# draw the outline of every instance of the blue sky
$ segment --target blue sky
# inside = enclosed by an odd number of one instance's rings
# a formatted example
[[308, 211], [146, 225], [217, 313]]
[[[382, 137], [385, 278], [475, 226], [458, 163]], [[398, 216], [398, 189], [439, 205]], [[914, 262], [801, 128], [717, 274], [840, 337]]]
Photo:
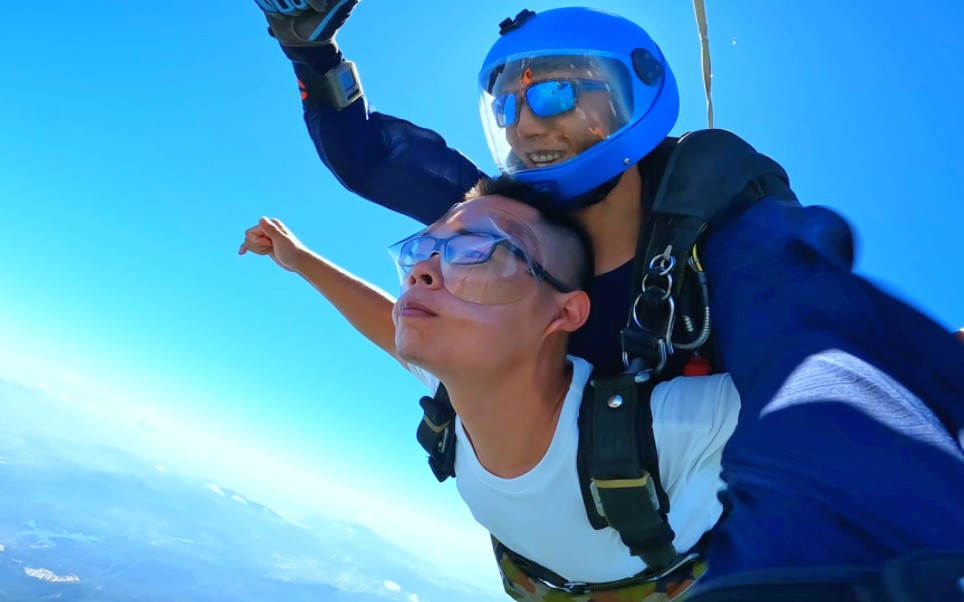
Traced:
[[[471, 521], [451, 486], [437, 486], [414, 439], [421, 385], [354, 332], [308, 285], [262, 258], [235, 255], [243, 231], [262, 215], [278, 217], [318, 252], [392, 293], [398, 288], [385, 248], [415, 229], [415, 223], [351, 196], [322, 167], [303, 128], [297, 90], [288, 63], [269, 36], [253, 2], [222, 2], [196, 12], [199, 3], [177, 0], [149, 7], [132, 2], [86, 4], [84, 10], [43, 12], [19, 2], [5, 9], [10, 26], [0, 43], [0, 225], [0, 375], [110, 407], [112, 412], [144, 418], [193, 444], [198, 466], [234, 467], [239, 480], [280, 497], [305, 473], [336, 482], [363, 498], [464, 526]], [[855, 224], [860, 242], [859, 270], [914, 303], [950, 329], [964, 326], [959, 241], [964, 217], [964, 160], [961, 153], [964, 42], [956, 29], [964, 11], [955, 0], [937, 0], [908, 10], [904, 5], [833, 0], [789, 2], [707, 0], [717, 126], [732, 130], [783, 164], [804, 203], [832, 205]], [[363, 1], [338, 39], [346, 57], [356, 62], [373, 107], [434, 129], [486, 169], [493, 169], [478, 119], [475, 74], [503, 19], [524, 7], [537, 10], [578, 3], [547, 1], [473, 3]], [[627, 16], [645, 26], [663, 48], [680, 83], [683, 102], [677, 133], [706, 126], [693, 6], [680, 0], [598, 0], [595, 5]], [[214, 439], [266, 459], [257, 471]]]

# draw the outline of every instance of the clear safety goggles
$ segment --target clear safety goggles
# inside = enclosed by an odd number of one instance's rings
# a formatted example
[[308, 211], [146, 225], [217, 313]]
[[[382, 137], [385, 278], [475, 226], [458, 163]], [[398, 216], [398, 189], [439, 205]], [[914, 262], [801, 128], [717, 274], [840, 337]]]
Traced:
[[574, 290], [550, 274], [543, 266], [537, 239], [529, 227], [518, 218], [505, 211], [468, 202], [456, 206], [440, 220], [428, 228], [391, 246], [388, 251], [394, 259], [403, 291], [412, 285], [411, 274], [417, 264], [438, 258], [442, 284], [453, 295], [465, 301], [486, 305], [515, 303], [534, 292], [540, 283], [544, 281], [561, 292], [570, 292]]

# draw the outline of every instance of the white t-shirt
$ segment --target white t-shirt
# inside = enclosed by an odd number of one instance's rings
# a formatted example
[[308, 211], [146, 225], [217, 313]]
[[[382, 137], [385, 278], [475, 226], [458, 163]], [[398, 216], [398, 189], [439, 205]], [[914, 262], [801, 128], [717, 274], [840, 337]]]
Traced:
[[[589, 523], [580, 488], [576, 461], [579, 437], [577, 421], [583, 393], [592, 369], [588, 362], [569, 355], [573, 368], [572, 384], [566, 396], [553, 439], [544, 457], [532, 470], [516, 478], [504, 479], [491, 474], [480, 464], [460, 421], [456, 419], [456, 479], [458, 491], [478, 522], [510, 549], [572, 581], [593, 583], [613, 581], [634, 575], [646, 568], [642, 560], [632, 555], [613, 528], [595, 529]], [[717, 522], [723, 510], [716, 493], [724, 486], [720, 477], [722, 449], [736, 427], [740, 406], [739, 397], [728, 374], [700, 377], [681, 377], [655, 386], [652, 399], [653, 426], [662, 484], [670, 500], [669, 522], [676, 535], [674, 544], [679, 551], [687, 551]], [[412, 372], [434, 391], [440, 381], [413, 365]]]

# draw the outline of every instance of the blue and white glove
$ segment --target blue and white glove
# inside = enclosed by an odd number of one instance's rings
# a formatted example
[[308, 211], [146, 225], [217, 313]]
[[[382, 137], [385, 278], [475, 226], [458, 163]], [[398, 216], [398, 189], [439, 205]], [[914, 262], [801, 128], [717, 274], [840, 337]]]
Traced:
[[337, 31], [347, 20], [352, 11], [360, 0], [255, 0], [256, 4], [264, 11], [274, 37], [282, 44], [288, 46], [311, 46], [332, 43]]

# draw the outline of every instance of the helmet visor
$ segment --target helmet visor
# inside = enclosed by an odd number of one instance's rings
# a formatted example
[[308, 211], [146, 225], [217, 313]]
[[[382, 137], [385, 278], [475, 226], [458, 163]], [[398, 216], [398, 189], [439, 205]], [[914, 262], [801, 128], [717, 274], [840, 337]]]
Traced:
[[559, 164], [577, 156], [597, 143], [614, 135], [629, 123], [633, 115], [632, 84], [627, 67], [617, 59], [581, 52], [512, 59], [489, 67], [481, 95], [480, 110], [489, 145], [500, 171], [507, 173]]

